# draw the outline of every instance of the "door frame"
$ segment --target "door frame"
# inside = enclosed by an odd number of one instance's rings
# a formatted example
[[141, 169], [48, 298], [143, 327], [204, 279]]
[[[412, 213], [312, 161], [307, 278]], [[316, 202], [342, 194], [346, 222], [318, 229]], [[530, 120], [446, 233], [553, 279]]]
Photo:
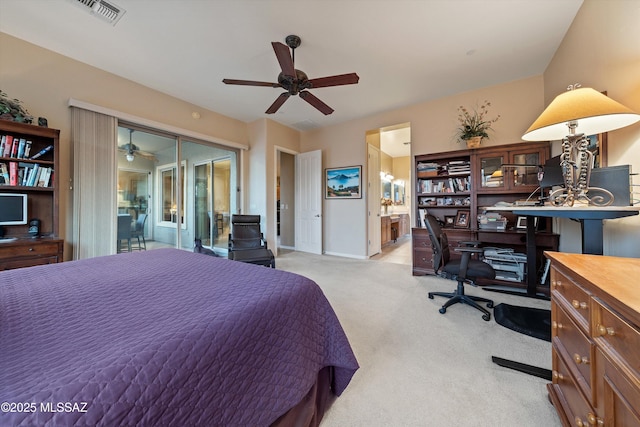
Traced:
[[[278, 164], [280, 156], [280, 153], [286, 153], [294, 156], [295, 158], [299, 153], [299, 151], [294, 150], [278, 145], [274, 145], [274, 166], [273, 193], [273, 217], [271, 227], [272, 230], [276, 230], [274, 234], [274, 247], [270, 248], [276, 257], [278, 254], [277, 233], [277, 204], [278, 168]], [[294, 177], [293, 187], [294, 185], [294, 195], [296, 188], [296, 181]], [[293, 215], [294, 224], [296, 219], [296, 213], [294, 210]]]

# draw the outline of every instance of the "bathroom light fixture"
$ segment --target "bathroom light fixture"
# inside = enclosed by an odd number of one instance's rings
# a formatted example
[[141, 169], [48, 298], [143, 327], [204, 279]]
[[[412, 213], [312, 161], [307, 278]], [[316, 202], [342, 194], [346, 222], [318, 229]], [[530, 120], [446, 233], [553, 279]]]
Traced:
[[[573, 206], [576, 202], [581, 205], [607, 206], [613, 203], [613, 194], [606, 189], [589, 187], [590, 175], [593, 164], [593, 154], [588, 150], [589, 140], [585, 137], [625, 127], [640, 121], [640, 115], [619, 103], [591, 88], [581, 88], [579, 84], [569, 85], [566, 92], [557, 96], [529, 128], [521, 138], [526, 141], [562, 140], [562, 153], [560, 159], [564, 181], [564, 188], [553, 192], [549, 197], [551, 204], [558, 206]], [[596, 192], [595, 196], [588, 195], [589, 191]], [[581, 133], [576, 133], [577, 128]]]

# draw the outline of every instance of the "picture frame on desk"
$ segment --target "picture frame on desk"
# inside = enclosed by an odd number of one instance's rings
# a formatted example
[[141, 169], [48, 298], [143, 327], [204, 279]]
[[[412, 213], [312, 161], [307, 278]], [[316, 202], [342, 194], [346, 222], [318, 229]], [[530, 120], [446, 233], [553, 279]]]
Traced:
[[[526, 229], [527, 227], [527, 223], [526, 216], [519, 216], [517, 219], [516, 225], [516, 229]], [[534, 217], [534, 223], [537, 231], [538, 225], [538, 217]]]
[[454, 215], [445, 215], [444, 218], [444, 228], [453, 228], [455, 224], [456, 220], [456, 216]]
[[470, 210], [459, 210], [456, 215], [454, 225], [455, 228], [469, 228], [470, 224], [469, 223], [470, 214]]

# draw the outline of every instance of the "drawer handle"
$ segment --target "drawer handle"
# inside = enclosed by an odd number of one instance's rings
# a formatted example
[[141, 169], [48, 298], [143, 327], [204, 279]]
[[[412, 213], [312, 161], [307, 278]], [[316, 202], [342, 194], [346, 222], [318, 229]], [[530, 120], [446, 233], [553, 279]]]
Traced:
[[597, 325], [597, 330], [599, 335], [602, 336], [606, 335], [613, 336], [615, 335], [615, 331], [614, 328], [605, 326], [600, 324]]
[[552, 323], [552, 328], [555, 329], [563, 329], [564, 327], [565, 326], [561, 323], [554, 321]]
[[552, 374], [553, 379], [557, 382], [564, 380], [564, 378], [563, 374], [562, 374], [557, 371], [553, 371]]
[[424, 247], [428, 247], [427, 243], [425, 242], [421, 242], [422, 246]]
[[561, 280], [554, 280], [552, 283], [552, 287], [556, 288], [560, 288], [562, 285], [562, 284]]
[[34, 251], [34, 248], [30, 247], [28, 250], [31, 252]]
[[580, 302], [576, 300], [573, 300], [572, 303], [573, 307], [577, 309], [587, 309], [588, 305], [586, 302]]
[[604, 425], [604, 423], [602, 419], [598, 417], [594, 414], [590, 412], [587, 415], [587, 420], [590, 426], [591, 425], [593, 426], [598, 425]]
[[573, 356], [574, 362], [577, 364], [589, 364], [589, 360], [587, 356], [580, 356], [579, 354], [575, 353]]

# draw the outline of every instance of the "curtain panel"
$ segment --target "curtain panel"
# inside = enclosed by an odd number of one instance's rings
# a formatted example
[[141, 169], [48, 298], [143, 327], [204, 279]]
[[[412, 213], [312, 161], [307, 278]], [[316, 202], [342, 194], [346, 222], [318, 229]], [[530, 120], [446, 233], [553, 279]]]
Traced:
[[73, 242], [73, 260], [82, 259], [112, 254], [116, 253], [117, 214], [116, 202], [117, 182], [117, 118], [75, 107], [71, 107], [72, 115], [71, 139], [73, 148]]

